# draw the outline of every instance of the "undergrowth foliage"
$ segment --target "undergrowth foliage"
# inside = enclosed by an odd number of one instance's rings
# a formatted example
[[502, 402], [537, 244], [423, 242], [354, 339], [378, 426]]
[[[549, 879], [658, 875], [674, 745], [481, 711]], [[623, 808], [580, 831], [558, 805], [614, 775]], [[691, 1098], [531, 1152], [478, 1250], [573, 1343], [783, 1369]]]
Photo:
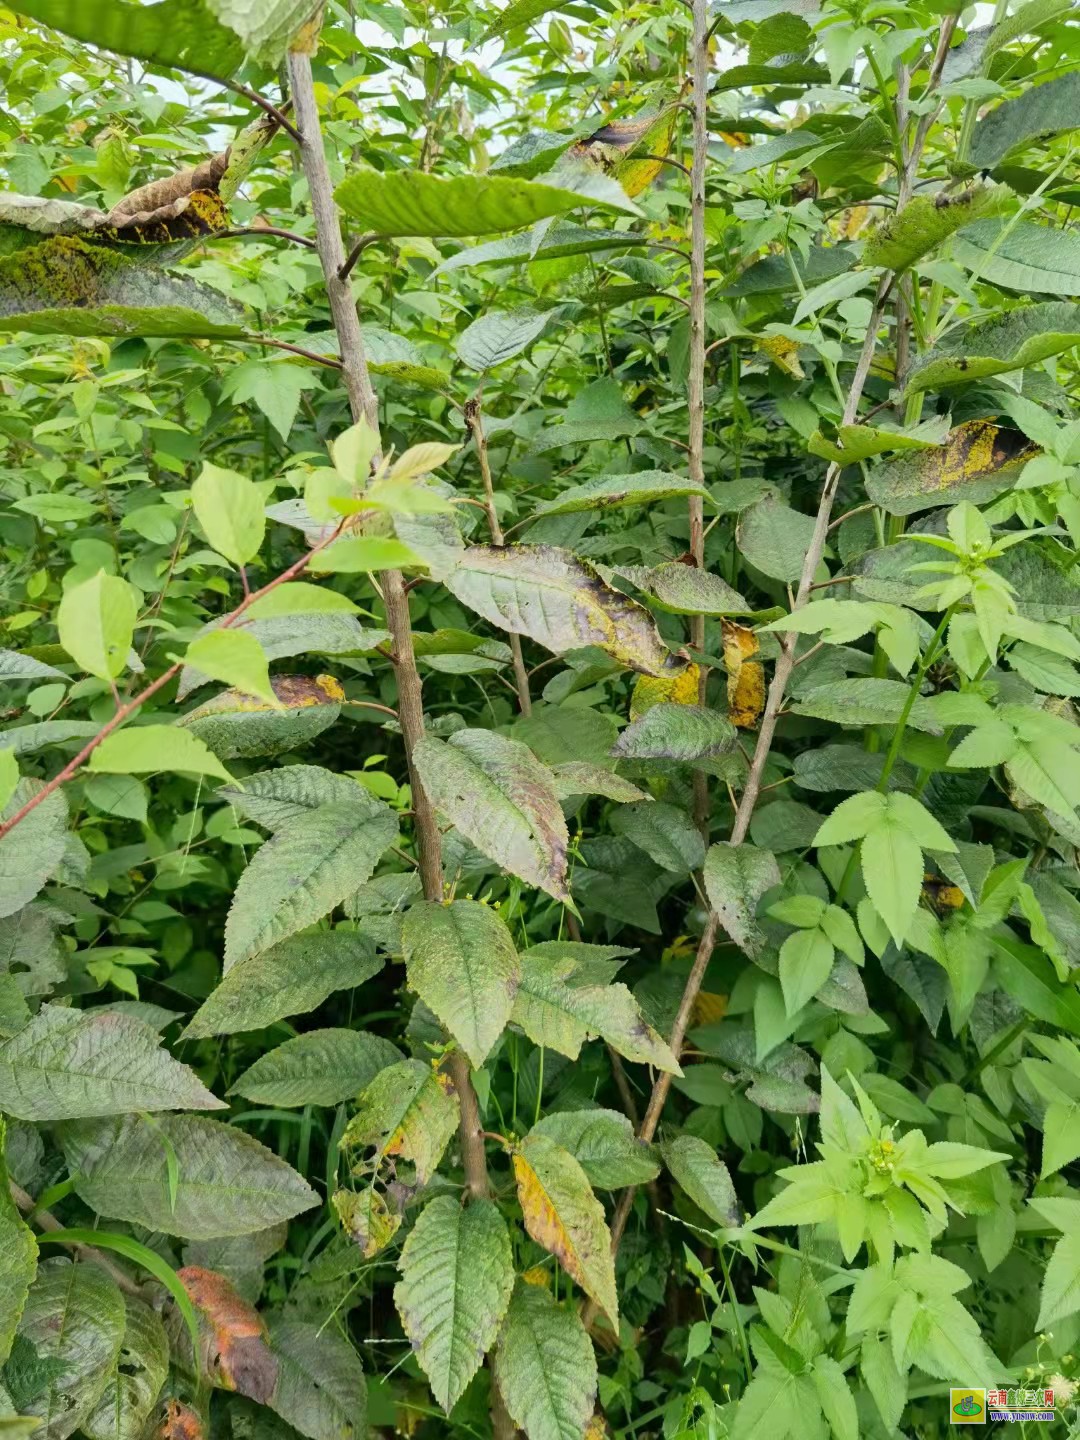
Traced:
[[1080, 422], [1073, 418], [1078, 376], [1080, 41], [1069, 0], [978, 5], [815, 0], [514, 1], [4, 0], [0, 17], [6, 92], [0, 116], [0, 488], [0, 1435], [48, 1440], [356, 1440], [390, 1434], [560, 1440], [850, 1440], [940, 1436], [994, 1404], [1052, 1411], [1052, 1433], [1076, 1433], [1080, 1356], [1080, 819]]

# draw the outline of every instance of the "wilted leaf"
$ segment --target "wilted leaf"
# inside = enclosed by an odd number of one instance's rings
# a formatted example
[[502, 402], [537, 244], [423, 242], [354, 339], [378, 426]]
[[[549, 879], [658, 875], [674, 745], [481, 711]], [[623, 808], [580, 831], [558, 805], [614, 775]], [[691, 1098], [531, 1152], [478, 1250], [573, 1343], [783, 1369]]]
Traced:
[[544, 1134], [534, 1132], [524, 1138], [511, 1155], [525, 1227], [534, 1241], [555, 1256], [565, 1270], [607, 1315], [616, 1331], [618, 1326], [617, 1303], [611, 1241], [601, 1204], [595, 1197], [583, 1169], [569, 1153]]
[[764, 670], [760, 661], [752, 658], [759, 653], [759, 644], [754, 630], [723, 619], [722, 624], [723, 656], [727, 673], [727, 695], [729, 719], [736, 728], [753, 728], [759, 720], [765, 704]]
[[629, 712], [631, 721], [637, 721], [654, 706], [665, 703], [675, 705], [697, 705], [700, 689], [701, 668], [691, 661], [684, 670], [673, 676], [655, 677], [642, 675], [638, 677], [631, 693]]
[[704, 706], [662, 702], [653, 705], [639, 718], [622, 731], [612, 750], [612, 755], [621, 758], [655, 758], [689, 762], [718, 756], [731, 749], [735, 742], [736, 731], [728, 718]]
[[430, 800], [462, 834], [498, 865], [561, 900], [567, 900], [566, 877], [568, 834], [551, 775], [526, 746], [485, 730], [462, 730], [444, 742], [429, 736], [419, 743], [412, 758]]
[[345, 1232], [358, 1247], [365, 1258], [372, 1258], [386, 1248], [402, 1224], [402, 1214], [390, 1210], [383, 1197], [372, 1183], [358, 1191], [339, 1189], [333, 1195], [332, 1202]]
[[675, 102], [659, 107], [651, 107], [628, 119], [611, 121], [575, 145], [569, 153], [594, 165], [617, 180], [627, 195], [634, 197], [642, 193], [659, 173], [671, 147], [679, 106]]
[[547, 1291], [519, 1280], [515, 1287], [500, 1335], [494, 1361], [496, 1379], [512, 1419], [525, 1430], [528, 1440], [582, 1440], [596, 1401], [597, 1367], [592, 1344], [575, 1307], [557, 1304]]
[[943, 445], [896, 458], [869, 472], [866, 491], [872, 501], [896, 516], [966, 501], [978, 505], [988, 502], [1010, 486], [1019, 470], [1040, 451], [1019, 430], [1004, 428], [982, 418], [967, 421], [951, 431]]
[[428, 1182], [458, 1124], [459, 1102], [447, 1076], [419, 1060], [405, 1060], [382, 1070], [365, 1090], [340, 1142], [346, 1152], [374, 1148], [374, 1154], [363, 1162], [364, 1168], [377, 1169], [387, 1157], [407, 1160], [415, 1166], [417, 1184]]
[[449, 1413], [482, 1363], [496, 1336], [514, 1285], [513, 1258], [505, 1222], [493, 1202], [474, 1199], [464, 1208], [454, 1196], [440, 1196], [431, 1201], [421, 1214], [403, 1248], [399, 1264], [402, 1279], [395, 1288], [394, 1299], [404, 1329], [439, 1404]]
[[682, 667], [663, 643], [647, 610], [603, 583], [591, 568], [567, 550], [548, 545], [510, 546], [476, 546], [468, 548], [457, 567], [446, 578], [447, 588], [461, 601], [496, 626], [529, 637], [557, 654], [593, 644], [629, 668], [656, 676]]
[[267, 1344], [265, 1323], [252, 1305], [243, 1300], [226, 1277], [211, 1270], [189, 1266], [178, 1271], [177, 1275], [200, 1316], [203, 1350], [201, 1365], [215, 1385], [247, 1396], [261, 1403], [267, 1403], [273, 1393], [277, 1379], [277, 1363]]

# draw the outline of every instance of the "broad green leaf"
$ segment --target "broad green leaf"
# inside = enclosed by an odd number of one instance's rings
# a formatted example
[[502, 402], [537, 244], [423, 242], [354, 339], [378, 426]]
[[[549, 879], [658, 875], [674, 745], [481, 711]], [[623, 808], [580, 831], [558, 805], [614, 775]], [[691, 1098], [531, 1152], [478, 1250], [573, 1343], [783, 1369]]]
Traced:
[[408, 545], [397, 539], [363, 535], [342, 535], [321, 552], [311, 566], [312, 572], [350, 574], [379, 572], [387, 569], [414, 568], [425, 563], [420, 555]]
[[871, 829], [861, 842], [861, 860], [863, 876], [871, 902], [889, 929], [898, 947], [902, 944], [917, 908], [921, 891], [923, 871], [922, 854], [919, 844], [904, 825], [891, 816]]
[[143, 1301], [131, 1296], [124, 1296], [125, 1322], [122, 1343], [110, 1369], [106, 1388], [89, 1417], [83, 1421], [81, 1429], [87, 1440], [141, 1440], [147, 1419], [164, 1383], [169, 1367], [169, 1344], [164, 1325], [158, 1313]]
[[17, 756], [32, 754], [51, 746], [83, 742], [97, 734], [101, 727], [92, 722], [74, 721], [44, 721], [34, 724], [20, 726], [0, 733], [0, 748], [9, 749]]
[[[797, 290], [800, 284], [793, 275], [791, 266], [784, 254], [770, 254], [748, 267], [723, 293], [729, 297], [765, 294], [775, 294]], [[810, 288], [851, 269], [856, 263], [856, 252], [846, 245], [818, 245], [811, 249], [805, 263], [800, 263], [801, 257], [795, 256], [795, 267], [805, 288]]]
[[376, 1152], [368, 1168], [377, 1169], [385, 1157], [399, 1157], [415, 1165], [417, 1183], [423, 1185], [429, 1180], [458, 1124], [459, 1101], [447, 1077], [433, 1067], [418, 1060], [403, 1060], [380, 1071], [362, 1094], [341, 1141], [344, 1150], [374, 1148]]
[[1044, 1273], [1037, 1325], [1040, 1331], [1046, 1330], [1056, 1321], [1066, 1318], [1080, 1310], [1080, 1234], [1072, 1231], [1062, 1236], [1055, 1246]]
[[903, 455], [871, 471], [867, 482], [867, 495], [891, 514], [902, 515], [966, 501], [978, 506], [995, 498], [1012, 485], [1019, 470], [1039, 452], [1019, 430], [1000, 427], [985, 419], [968, 420], [950, 432], [941, 446]]
[[1009, 194], [1007, 188], [978, 185], [968, 190], [951, 193], [942, 191], [933, 197], [917, 196], [907, 202], [903, 209], [890, 215], [870, 234], [863, 251], [863, 264], [898, 271], [903, 271], [934, 249], [957, 230], [998, 210]]
[[614, 1189], [646, 1183], [657, 1176], [660, 1168], [652, 1146], [636, 1138], [631, 1121], [618, 1111], [597, 1108], [553, 1112], [543, 1117], [533, 1128], [532, 1133], [544, 1134], [574, 1157], [581, 1166], [592, 1186], [604, 1189]]
[[457, 731], [446, 743], [431, 736], [422, 739], [412, 755], [417, 773], [433, 805], [484, 854], [511, 873], [565, 902], [569, 897], [566, 885], [568, 833], [551, 775], [526, 746], [486, 730]]
[[334, 1327], [310, 1321], [274, 1317], [269, 1326], [270, 1348], [278, 1363], [277, 1383], [268, 1406], [309, 1440], [359, 1440], [366, 1435], [367, 1381], [361, 1361], [350, 1341]]
[[614, 833], [625, 836], [663, 869], [684, 876], [701, 867], [705, 857], [704, 842], [691, 817], [679, 806], [651, 801], [622, 806], [611, 818], [611, 827]]
[[386, 806], [376, 811], [337, 802], [321, 806], [292, 821], [257, 851], [236, 886], [225, 929], [225, 965], [227, 969], [308, 927], [339, 905], [370, 876], [381, 854], [392, 844], [397, 833], [397, 818]]
[[537, 246], [535, 229], [466, 248], [443, 260], [432, 273], [434, 278], [458, 270], [501, 264], [520, 265], [533, 261], [608, 251], [642, 248], [647, 242], [643, 236], [634, 232], [592, 229], [565, 221], [554, 221]]
[[1049, 959], [1039, 950], [1013, 939], [1001, 937], [994, 940], [993, 972], [999, 986], [1027, 1012], [1038, 1020], [1061, 1028], [1071, 1035], [1080, 1037], [1080, 996], [1073, 985], [1060, 983]]
[[192, 502], [199, 523], [213, 548], [237, 566], [244, 566], [258, 554], [265, 532], [265, 516], [262, 495], [252, 480], [242, 474], [205, 463], [202, 470], [191, 488]]
[[855, 1400], [841, 1365], [829, 1355], [821, 1354], [814, 1359], [811, 1375], [818, 1401], [828, 1421], [835, 1440], [860, 1440], [860, 1422]]
[[498, 627], [530, 638], [557, 654], [591, 645], [597, 646], [622, 664], [643, 674], [661, 675], [680, 667], [660, 638], [651, 616], [643, 607], [606, 585], [587, 564], [565, 549], [549, 545], [473, 546], [466, 550], [459, 564], [446, 578], [446, 586], [460, 601]]
[[1006, 100], [983, 116], [974, 129], [969, 156], [971, 166], [984, 170], [992, 169], [1012, 150], [1033, 141], [1074, 130], [1080, 123], [1080, 74], [1069, 72], [1042, 84], [1036, 84], [1015, 98]]
[[318, 1203], [318, 1197], [301, 1176], [268, 1149], [236, 1127], [194, 1115], [167, 1115], [150, 1119], [132, 1115], [120, 1118], [65, 1123], [57, 1133], [80, 1199], [99, 1214], [191, 1240], [250, 1234], [298, 1215]]
[[267, 657], [257, 638], [249, 632], [230, 628], [213, 630], [191, 642], [185, 653], [185, 663], [206, 676], [234, 686], [243, 692], [264, 699], [274, 708], [283, 708], [271, 687]]
[[622, 984], [596, 983], [556, 946], [541, 945], [521, 953], [521, 980], [511, 1017], [536, 1045], [548, 1046], [576, 1061], [588, 1034], [599, 1034], [621, 1054], [631, 1060], [651, 1064], [672, 1074], [682, 1074], [678, 1062], [663, 1038], [648, 1024], [631, 992]]
[[153, 1030], [138, 1020], [114, 1011], [91, 1013], [46, 1003], [26, 1028], [0, 1046], [0, 1109], [23, 1120], [50, 1121], [142, 1111], [225, 1108], [189, 1068], [176, 1061], [160, 1045]]
[[291, 937], [272, 948], [234, 964], [190, 1020], [183, 1038], [189, 1039], [261, 1029], [285, 1017], [315, 1010], [332, 992], [357, 986], [377, 974], [384, 962], [375, 956], [371, 943], [359, 935], [341, 930], [308, 933]]
[[262, 1054], [231, 1086], [228, 1093], [241, 1095], [254, 1104], [285, 1108], [308, 1105], [331, 1106], [360, 1093], [383, 1068], [402, 1060], [401, 1052], [390, 1041], [369, 1032], [344, 1029], [322, 1029], [304, 1033]]
[[102, 680], [116, 679], [125, 668], [138, 615], [137, 593], [125, 580], [101, 572], [81, 584], [68, 589], [61, 601], [57, 616], [60, 643], [80, 668]]
[[231, 689], [222, 692], [178, 718], [176, 724], [206, 746], [219, 759], [266, 757], [297, 750], [335, 723], [340, 714], [345, 695], [341, 684], [332, 676], [274, 675], [270, 683], [278, 704], [273, 707], [265, 700]]
[[6, 1159], [6, 1128], [4, 1120], [0, 1117], [0, 1367], [7, 1361], [27, 1296], [36, 1273], [38, 1249], [33, 1233], [17, 1209], [9, 1188], [9, 1177]]
[[1058, 1101], [1047, 1105], [1043, 1122], [1043, 1143], [1040, 1179], [1044, 1179], [1060, 1170], [1080, 1155], [1080, 1106], [1070, 1102]]
[[[59, 788], [46, 797], [11, 830], [0, 839], [0, 918], [13, 915], [35, 897], [49, 879], [54, 876], [64, 857], [68, 842], [67, 821], [67, 801]], [[0, 815], [4, 821], [9, 821], [42, 787], [40, 780], [22, 779]]]
[[622, 731], [611, 752], [614, 757], [640, 759], [653, 758], [690, 762], [714, 757], [725, 753], [735, 745], [736, 731], [727, 716], [703, 706], [662, 702], [654, 705]]
[[594, 1412], [598, 1379], [594, 1349], [575, 1307], [558, 1304], [545, 1289], [517, 1280], [494, 1356], [495, 1376], [510, 1415], [530, 1440], [582, 1440]]
[[45, 1427], [40, 1435], [65, 1440], [91, 1415], [114, 1374], [126, 1327], [125, 1302], [114, 1281], [97, 1266], [56, 1258], [40, 1263], [37, 1278], [29, 1293], [19, 1332], [33, 1347], [39, 1361], [54, 1362], [39, 1393], [21, 1407], [26, 1414], [38, 1417]]
[[0, 649], [0, 681], [4, 682], [24, 680], [31, 681], [58, 679], [66, 682], [68, 678], [63, 672], [28, 655], [12, 650]]
[[[831, 682], [803, 692], [791, 708], [795, 713], [845, 726], [892, 725], [897, 721], [907, 702], [910, 688], [908, 684], [893, 680], [860, 677]], [[942, 733], [929, 702], [919, 697], [911, 708], [907, 723], [910, 728], [934, 735]]]
[[484, 32], [480, 43], [484, 44], [515, 29], [528, 26], [548, 13], [563, 8], [558, 0], [513, 0], [513, 2], [500, 12]]
[[813, 517], [794, 510], [778, 499], [766, 497], [740, 515], [737, 533], [738, 548], [745, 559], [763, 574], [773, 579], [793, 582], [799, 580], [806, 554], [811, 544], [815, 523]]
[[676, 562], [666, 562], [654, 568], [621, 572], [665, 610], [683, 614], [734, 615], [750, 613], [752, 606], [716, 574]]
[[141, 725], [135, 724], [109, 735], [92, 754], [88, 766], [91, 772], [118, 774], [149, 774], [171, 771], [230, 780], [230, 774], [202, 740], [188, 730], [166, 725]]
[[470, 368], [481, 372], [489, 370], [521, 354], [542, 335], [549, 325], [558, 318], [559, 310], [539, 312], [526, 306], [509, 311], [487, 311], [470, 324], [458, 337], [456, 349], [459, 359]]
[[988, 319], [961, 326], [914, 363], [905, 392], [911, 394], [974, 381], [1035, 365], [1080, 343], [1080, 305], [1062, 301], [1048, 301], [1018, 307]]
[[779, 961], [779, 976], [788, 1015], [793, 1017], [810, 1001], [832, 973], [835, 952], [832, 943], [820, 929], [803, 929], [789, 935], [780, 948]]
[[534, 1132], [523, 1139], [511, 1155], [525, 1227], [533, 1240], [556, 1257], [563, 1268], [606, 1314], [616, 1330], [618, 1325], [617, 1302], [611, 1241], [601, 1204], [596, 1198], [579, 1163], [548, 1136]]
[[1023, 294], [1052, 294], [1062, 296], [1080, 296], [1080, 241], [1069, 231], [1024, 221], [1006, 227], [1000, 220], [987, 220], [966, 229], [958, 236], [953, 248], [955, 259], [978, 276], [980, 281]]
[[367, 789], [347, 775], [339, 774], [316, 765], [289, 765], [276, 769], [259, 772], [244, 779], [243, 789], [226, 788], [219, 792], [219, 798], [225, 800], [242, 815], [274, 833], [286, 827], [288, 823], [325, 804], [351, 804], [377, 814], [383, 808]]
[[622, 475], [601, 475], [563, 492], [554, 499], [544, 502], [533, 511], [533, 520], [545, 516], [633, 505], [649, 505], [671, 499], [694, 495], [709, 499], [707, 489], [685, 478], [668, 472], [656, 470], [635, 472]]
[[493, 1202], [473, 1199], [465, 1208], [455, 1196], [438, 1196], [422, 1212], [406, 1242], [399, 1261], [401, 1280], [394, 1289], [394, 1299], [402, 1325], [437, 1400], [449, 1414], [494, 1342], [514, 1286], [514, 1268], [507, 1226]]
[[693, 1202], [721, 1227], [731, 1227], [740, 1224], [741, 1208], [726, 1167], [706, 1141], [692, 1134], [683, 1134], [661, 1146], [663, 1160], [671, 1174]]
[[477, 1068], [482, 1065], [510, 1019], [520, 977], [520, 964], [510, 931], [494, 909], [468, 899], [450, 903], [426, 902], [410, 907], [401, 927], [408, 982], [447, 1028]]
[[[445, 178], [410, 170], [384, 172], [364, 169], [346, 178], [334, 192], [340, 208], [373, 234], [388, 235], [468, 236], [515, 230], [545, 218], [592, 205], [640, 214], [616, 182], [590, 172], [566, 171], [559, 174], [561, 186], [496, 175], [468, 175]], [[581, 188], [562, 188], [571, 179]]]
[[725, 932], [751, 958], [763, 951], [766, 941], [757, 919], [757, 908], [765, 893], [782, 883], [779, 868], [772, 852], [747, 843], [738, 845], [722, 842], [710, 847], [706, 855], [703, 874], [707, 897]]
[[891, 430], [862, 424], [837, 427], [836, 441], [827, 440], [820, 431], [815, 431], [806, 443], [808, 451], [832, 462], [846, 466], [893, 451], [906, 451], [931, 449], [943, 442], [948, 432], [949, 416], [941, 416], [933, 418], [910, 430]]

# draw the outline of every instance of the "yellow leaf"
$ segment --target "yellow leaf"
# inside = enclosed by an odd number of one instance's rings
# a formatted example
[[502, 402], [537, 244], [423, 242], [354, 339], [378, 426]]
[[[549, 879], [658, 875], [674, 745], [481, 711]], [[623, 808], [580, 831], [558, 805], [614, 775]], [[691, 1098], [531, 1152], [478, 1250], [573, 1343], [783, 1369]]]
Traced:
[[778, 335], [764, 335], [755, 337], [754, 344], [774, 364], [785, 373], [800, 380], [806, 376], [798, 357], [798, 343], [784, 336]]
[[551, 1289], [551, 1275], [549, 1269], [543, 1265], [536, 1265], [523, 1272], [521, 1278], [525, 1283], [544, 1289]]
[[752, 728], [757, 722], [764, 708], [765, 692], [763, 667], [760, 661], [751, 659], [760, 650], [754, 630], [722, 619], [723, 653], [727, 675], [727, 694], [730, 720], [737, 728]]
[[701, 670], [698, 665], [690, 662], [680, 673], [658, 677], [641, 675], [636, 682], [630, 700], [630, 720], [637, 720], [655, 705], [662, 702], [689, 705], [699, 703], [699, 682]]
[[727, 1012], [728, 996], [723, 994], [700, 991], [695, 1000], [692, 1015], [692, 1026], [699, 1026], [717, 1022], [723, 1018]]

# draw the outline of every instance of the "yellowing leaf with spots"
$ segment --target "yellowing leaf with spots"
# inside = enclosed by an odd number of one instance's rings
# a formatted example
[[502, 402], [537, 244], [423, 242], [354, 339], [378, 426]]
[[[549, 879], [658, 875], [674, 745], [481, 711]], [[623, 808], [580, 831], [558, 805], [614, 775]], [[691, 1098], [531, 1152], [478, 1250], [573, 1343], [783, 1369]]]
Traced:
[[805, 374], [798, 357], [798, 343], [785, 336], [773, 334], [756, 337], [754, 341], [756, 348], [781, 370], [794, 378], [803, 379]]
[[715, 1023], [723, 1019], [727, 1011], [728, 999], [727, 995], [701, 991], [696, 997], [692, 1013], [691, 1027]]
[[726, 620], [722, 620], [723, 655], [727, 672], [727, 695], [730, 721], [738, 728], [751, 728], [756, 725], [764, 708], [765, 696], [764, 671], [760, 661], [752, 658], [758, 654], [759, 645], [755, 632], [751, 629]]
[[985, 419], [970, 419], [951, 431], [942, 445], [902, 454], [870, 472], [867, 481], [867, 496], [893, 515], [905, 515], [967, 500], [976, 505], [985, 504], [1010, 487], [1018, 471], [1041, 451], [1021, 431], [999, 426]]
[[555, 1256], [566, 1271], [609, 1317], [614, 1328], [618, 1328], [617, 1300], [611, 1239], [602, 1209], [578, 1160], [544, 1134], [535, 1133], [526, 1137], [511, 1157], [525, 1226], [532, 1239]]
[[614, 177], [631, 199], [642, 193], [658, 175], [671, 148], [679, 106], [673, 102], [660, 108], [651, 108], [627, 119], [613, 120], [574, 146], [569, 153], [572, 159], [587, 161]]
[[359, 1191], [340, 1189], [333, 1194], [332, 1203], [346, 1234], [359, 1247], [364, 1258], [373, 1258], [389, 1244], [402, 1223], [402, 1215], [389, 1209], [384, 1197], [370, 1185]]
[[630, 720], [637, 720], [653, 706], [661, 702], [688, 705], [698, 704], [701, 667], [691, 662], [685, 669], [675, 674], [657, 677], [641, 675], [635, 683], [630, 702]]
[[271, 678], [270, 684], [277, 703], [273, 707], [264, 699], [232, 689], [222, 692], [180, 717], [176, 723], [195, 734], [221, 759], [272, 756], [300, 748], [336, 722], [346, 693], [335, 677], [324, 674], [316, 677], [280, 675]]
[[458, 1123], [459, 1101], [447, 1076], [430, 1065], [412, 1058], [384, 1068], [365, 1089], [339, 1143], [345, 1152], [365, 1152], [353, 1169], [358, 1173], [374, 1172], [385, 1160], [399, 1158], [415, 1165], [417, 1184], [428, 1183]]

